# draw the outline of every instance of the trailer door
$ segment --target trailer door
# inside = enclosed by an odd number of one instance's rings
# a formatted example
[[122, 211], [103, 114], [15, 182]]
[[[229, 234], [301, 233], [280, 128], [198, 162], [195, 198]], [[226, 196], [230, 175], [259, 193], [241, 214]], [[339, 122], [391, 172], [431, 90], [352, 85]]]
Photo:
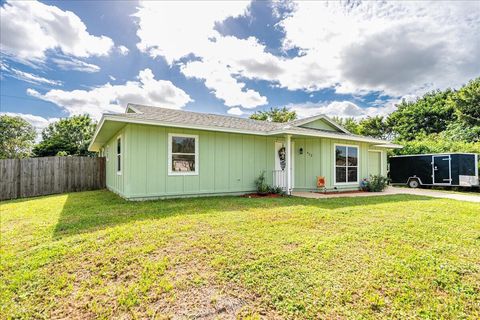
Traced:
[[438, 185], [451, 185], [451, 160], [450, 155], [443, 155], [439, 156], [432, 156], [432, 170], [433, 184]]

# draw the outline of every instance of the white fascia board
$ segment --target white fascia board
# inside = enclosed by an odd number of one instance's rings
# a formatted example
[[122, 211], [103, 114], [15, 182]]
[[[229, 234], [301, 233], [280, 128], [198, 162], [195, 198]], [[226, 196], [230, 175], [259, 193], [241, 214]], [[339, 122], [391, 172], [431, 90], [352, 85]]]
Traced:
[[401, 149], [404, 147], [401, 145], [390, 143], [384, 143], [386, 144], [382, 144], [374, 145], [374, 147], [384, 148], [395, 149]]
[[124, 112], [124, 113], [128, 113], [129, 108], [130, 109], [134, 111], [135, 113], [140, 114], [144, 114], [141, 112], [129, 103], [128, 105], [127, 103], [127, 106]]
[[257, 135], [266, 136], [286, 134], [307, 136], [328, 138], [355, 141], [374, 143], [381, 144], [377, 146], [388, 147], [390, 146], [390, 142], [366, 137], [354, 136], [339, 136], [334, 134], [330, 134], [326, 132], [299, 132], [294, 130], [290, 127], [285, 129], [269, 131], [267, 132], [247, 130], [245, 129], [238, 129], [219, 127], [200, 125], [186, 124], [182, 124], [171, 122], [166, 122], [155, 120], [141, 119], [137, 119], [113, 115], [103, 115], [99, 123], [89, 146], [90, 152], [95, 140], [105, 121], [113, 121], [129, 123], [142, 124], [171, 127], [211, 131]]
[[104, 123], [105, 119], [105, 115], [102, 115], [102, 116], [97, 126], [91, 141], [87, 149], [89, 151], [96, 151], [91, 149], [95, 141], [97, 136], [101, 129]]
[[330, 134], [324, 131], [320, 132], [300, 132], [293, 130], [284, 130], [280, 131], [274, 131], [276, 132], [271, 131], [270, 134], [286, 134], [299, 135], [317, 137], [329, 138], [342, 140], [357, 141], [363, 142], [374, 143], [383, 145], [390, 144], [390, 142], [372, 138], [350, 135], [340, 135]]

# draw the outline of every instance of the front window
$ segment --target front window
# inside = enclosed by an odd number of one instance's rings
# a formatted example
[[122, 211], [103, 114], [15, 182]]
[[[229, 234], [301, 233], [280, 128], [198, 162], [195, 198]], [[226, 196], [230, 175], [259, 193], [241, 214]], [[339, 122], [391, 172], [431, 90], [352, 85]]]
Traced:
[[117, 151], [116, 155], [117, 161], [117, 173], [121, 174], [121, 165], [122, 167], [121, 160], [121, 150], [122, 152], [121, 137], [117, 138]]
[[358, 182], [358, 147], [350, 146], [339, 146], [341, 145], [335, 147], [335, 183], [353, 183]]
[[169, 137], [169, 174], [176, 175], [187, 175], [198, 174], [198, 136], [192, 135], [170, 134]]

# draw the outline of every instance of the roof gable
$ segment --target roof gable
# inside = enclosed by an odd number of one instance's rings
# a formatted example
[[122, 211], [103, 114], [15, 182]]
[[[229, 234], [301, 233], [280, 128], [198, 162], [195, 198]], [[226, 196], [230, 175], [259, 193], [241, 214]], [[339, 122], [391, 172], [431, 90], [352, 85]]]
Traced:
[[345, 133], [349, 134], [350, 132], [326, 116], [324, 115], [319, 115], [311, 117], [293, 121], [289, 123], [292, 126], [305, 128], [317, 130], [337, 132]]
[[300, 125], [299, 127], [301, 127], [313, 129], [325, 130], [329, 131], [342, 132], [342, 131], [328, 122], [323, 119], [319, 119], [317, 120]]

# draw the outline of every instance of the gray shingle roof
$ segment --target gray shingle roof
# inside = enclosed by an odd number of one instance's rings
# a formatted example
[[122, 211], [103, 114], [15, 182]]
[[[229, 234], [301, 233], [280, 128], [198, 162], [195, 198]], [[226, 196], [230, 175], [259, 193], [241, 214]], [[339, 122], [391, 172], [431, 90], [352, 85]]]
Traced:
[[[350, 133], [318, 129], [314, 129], [296, 126], [299, 124], [305, 122], [305, 119], [282, 123], [269, 122], [231, 116], [194, 112], [134, 104], [129, 104], [128, 107], [135, 111], [121, 114], [111, 114], [106, 116], [125, 118], [125, 121], [131, 120], [159, 122], [164, 125], [181, 126], [186, 127], [190, 126], [194, 127], [207, 127], [217, 131], [229, 131], [233, 130], [246, 131], [253, 134], [281, 134], [285, 133], [302, 135], [307, 136], [321, 136], [333, 138], [349, 140], [366, 141], [373, 143], [377, 143], [384, 144], [389, 142], [373, 138], [356, 135]], [[316, 116], [311, 119], [318, 117]]]
[[148, 106], [129, 104], [129, 106], [142, 113], [126, 113], [121, 115], [125, 117], [148, 120], [153, 120], [178, 124], [210, 126], [225, 128], [245, 130], [263, 132], [267, 132], [282, 129], [286, 124], [269, 122], [237, 117], [203, 113], [191, 112], [187, 111]]

